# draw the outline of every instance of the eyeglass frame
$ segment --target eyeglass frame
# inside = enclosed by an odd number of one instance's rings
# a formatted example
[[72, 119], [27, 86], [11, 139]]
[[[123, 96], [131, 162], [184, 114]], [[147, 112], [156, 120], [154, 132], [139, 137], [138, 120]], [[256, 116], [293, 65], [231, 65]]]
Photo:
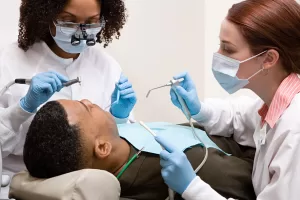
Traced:
[[[57, 20], [53, 20], [53, 22], [56, 27], [59, 26], [59, 27], [72, 28], [76, 29], [76, 31], [75, 32], [83, 27], [86, 29], [97, 28], [101, 27], [100, 32], [104, 28], [106, 23], [104, 17], [102, 17], [99, 19], [99, 23], [88, 24], [84, 23], [65, 22]], [[65, 26], [63, 25], [67, 25], [65, 24], [74, 25], [74, 27], [71, 27]], [[94, 24], [100, 25], [96, 27], [90, 27]]]

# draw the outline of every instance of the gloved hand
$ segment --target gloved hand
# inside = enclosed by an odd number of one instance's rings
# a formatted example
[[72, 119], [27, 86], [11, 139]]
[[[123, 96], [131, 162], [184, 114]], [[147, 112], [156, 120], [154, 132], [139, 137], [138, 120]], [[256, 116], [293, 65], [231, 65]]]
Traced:
[[[200, 112], [201, 106], [197, 93], [197, 91], [195, 85], [190, 76], [187, 72], [185, 72], [173, 77], [176, 80], [183, 78], [184, 79], [180, 84], [180, 86], [175, 86], [175, 88], [177, 92], [183, 99], [186, 103], [190, 113], [191, 113], [192, 116], [197, 114]], [[170, 91], [171, 99], [172, 103], [177, 107], [183, 111], [180, 103], [178, 100], [173, 88], [172, 87]]]
[[194, 170], [186, 156], [182, 151], [178, 149], [170, 143], [169, 143], [167, 139], [162, 137], [163, 136], [156, 136], [155, 138], [158, 143], [164, 148], [166, 148], [160, 154], [160, 164], [162, 168], [161, 174], [165, 182], [172, 190], [178, 192], [176, 193], [182, 194], [193, 180], [196, 176]]
[[30, 86], [28, 91], [25, 97], [23, 97], [20, 101], [20, 105], [25, 111], [30, 112], [35, 112], [37, 108], [48, 100], [55, 92], [59, 92], [63, 87], [63, 83], [67, 82], [68, 78], [60, 74], [53, 71], [49, 72], [46, 72], [38, 74], [32, 78]]
[[118, 83], [117, 83], [114, 91], [111, 98], [111, 102], [115, 102], [111, 105], [110, 111], [113, 116], [117, 118], [123, 119], [129, 117], [129, 115], [135, 105], [137, 100], [136, 95], [132, 87], [132, 85], [128, 80], [128, 78], [122, 75], [121, 76], [121, 77]]

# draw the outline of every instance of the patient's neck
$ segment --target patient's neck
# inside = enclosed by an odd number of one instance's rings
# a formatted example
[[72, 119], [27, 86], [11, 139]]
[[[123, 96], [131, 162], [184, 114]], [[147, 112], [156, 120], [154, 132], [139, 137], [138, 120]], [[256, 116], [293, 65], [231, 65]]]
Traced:
[[127, 162], [129, 158], [130, 152], [130, 146], [124, 139], [120, 138], [118, 138], [115, 142], [114, 140], [114, 145], [115, 147], [110, 156], [110, 168], [106, 171], [108, 171], [116, 175], [120, 172], [123, 167]]

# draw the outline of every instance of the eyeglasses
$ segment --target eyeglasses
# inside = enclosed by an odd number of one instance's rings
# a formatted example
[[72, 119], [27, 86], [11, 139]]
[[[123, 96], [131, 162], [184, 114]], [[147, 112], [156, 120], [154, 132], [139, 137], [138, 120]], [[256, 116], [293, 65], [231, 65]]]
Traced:
[[90, 29], [96, 29], [100, 28], [100, 32], [104, 27], [105, 25], [105, 21], [103, 17], [98, 21], [100, 22], [96, 23], [84, 24], [80, 23], [66, 22], [58, 20], [55, 20], [53, 21], [55, 26], [60, 29], [61, 32], [67, 35], [71, 35], [73, 34], [82, 27], [84, 27], [87, 31]]

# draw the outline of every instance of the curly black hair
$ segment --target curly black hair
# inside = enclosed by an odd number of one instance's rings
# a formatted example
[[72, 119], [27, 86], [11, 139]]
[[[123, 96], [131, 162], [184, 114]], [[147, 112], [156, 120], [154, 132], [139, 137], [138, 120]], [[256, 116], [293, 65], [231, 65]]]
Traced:
[[[20, 9], [19, 30], [18, 43], [20, 48], [21, 48], [25, 51], [36, 42], [43, 40], [47, 43], [53, 42], [52, 38], [49, 31], [49, 25], [57, 16], [57, 15], [63, 11], [63, 9], [68, 2], [68, 0], [22, 0]], [[125, 5], [123, 0], [98, 0], [101, 5], [101, 16], [104, 17], [105, 23], [106, 21], [105, 27], [97, 36], [97, 42], [100, 43], [104, 42], [104, 47], [105, 47], [112, 42], [113, 38], [119, 39], [120, 35], [120, 31], [123, 27], [125, 23], [127, 18]]]
[[83, 143], [80, 134], [80, 128], [76, 125], [70, 125], [68, 121], [67, 114], [61, 104], [56, 101], [50, 101], [45, 104], [36, 114], [28, 130], [24, 146], [23, 157], [25, 165], [31, 176], [38, 178], [49, 178], [85, 168], [84, 164], [85, 156], [83, 148]]

